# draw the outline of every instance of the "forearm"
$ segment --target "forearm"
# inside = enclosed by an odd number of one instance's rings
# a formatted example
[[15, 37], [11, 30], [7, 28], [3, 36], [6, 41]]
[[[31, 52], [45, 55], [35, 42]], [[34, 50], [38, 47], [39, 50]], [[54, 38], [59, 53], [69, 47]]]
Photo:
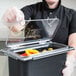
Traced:
[[73, 47], [76, 48], [76, 33], [74, 33], [70, 35], [68, 41], [68, 45]]
[[68, 52], [67, 55], [66, 62], [66, 66], [71, 66], [69, 65], [75, 66], [71, 64], [74, 64], [76, 57], [76, 33], [74, 33], [70, 35], [68, 39], [68, 45], [74, 48], [74, 50]]
[[74, 48], [74, 50], [69, 52], [68, 51], [68, 55], [74, 55], [75, 57], [76, 53], [76, 33], [74, 33], [70, 35], [68, 41], [68, 45]]
[[[63, 70], [63, 76], [71, 76], [73, 72], [74, 68], [76, 65], [76, 50], [71, 50], [73, 51], [69, 51], [67, 54], [65, 65], [66, 66]], [[76, 48], [76, 33], [74, 33], [70, 35], [68, 41], [68, 45], [72, 47]]]

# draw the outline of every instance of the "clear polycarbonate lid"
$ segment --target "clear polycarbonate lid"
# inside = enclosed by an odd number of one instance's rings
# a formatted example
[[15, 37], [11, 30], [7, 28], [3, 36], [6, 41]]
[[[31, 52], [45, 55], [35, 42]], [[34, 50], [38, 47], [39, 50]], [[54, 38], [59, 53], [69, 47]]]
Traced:
[[[26, 45], [36, 43], [39, 41], [43, 41], [44, 40], [45, 41], [52, 40], [56, 33], [58, 29], [60, 22], [61, 21], [57, 18], [52, 18], [50, 19], [37, 19], [29, 20], [25, 20], [25, 26], [23, 30], [22, 28], [22, 31], [17, 32], [12, 30], [12, 29], [16, 30], [12, 27], [14, 26], [10, 24], [11, 28], [9, 31], [8, 37], [6, 41], [6, 46], [10, 47], [11, 46], [15, 46], [23, 44], [28, 44]], [[23, 25], [19, 25], [19, 27], [18, 26], [16, 22], [17, 27], [16, 28], [22, 27], [21, 26]]]

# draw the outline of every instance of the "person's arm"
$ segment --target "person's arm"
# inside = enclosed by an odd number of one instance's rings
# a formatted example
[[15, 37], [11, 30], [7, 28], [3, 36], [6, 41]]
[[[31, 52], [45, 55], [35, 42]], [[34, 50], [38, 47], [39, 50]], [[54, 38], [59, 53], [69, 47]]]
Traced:
[[[74, 47], [76, 50], [76, 33], [72, 33], [69, 37], [68, 41], [68, 45]], [[70, 54], [69, 52], [68, 54]]]
[[[29, 5], [30, 6], [26, 6], [21, 9], [16, 8], [18, 7], [13, 7], [6, 10], [2, 18], [3, 21], [5, 25], [7, 25], [10, 29], [11, 30], [14, 32], [18, 32], [22, 30], [25, 26], [25, 19], [27, 19], [31, 18], [31, 17], [33, 13], [33, 6]], [[12, 26], [12, 27], [11, 28], [11, 26]]]
[[[71, 51], [67, 53], [67, 60], [65, 61], [68, 62], [69, 61], [69, 57], [74, 56], [72, 57], [76, 57], [76, 17], [76, 11], [73, 11], [72, 16], [72, 18], [70, 22], [69, 33], [68, 41], [68, 45], [74, 47], [75, 49], [75, 50]], [[72, 59], [71, 62], [69, 62], [69, 64], [67, 62], [66, 64], [66, 66], [70, 66], [68, 65], [70, 64], [74, 62], [73, 61]]]
[[73, 72], [75, 66], [76, 66], [75, 62], [76, 62], [76, 33], [72, 33], [69, 37], [68, 41], [68, 45], [74, 47], [75, 49], [75, 50], [69, 51], [67, 54], [67, 56], [65, 64], [66, 67], [64, 68], [62, 72], [63, 72], [63, 76], [71, 76]]
[[23, 29], [24, 26], [23, 25], [25, 24], [24, 20], [24, 16], [23, 12], [16, 7], [10, 7], [12, 8], [8, 8], [4, 13], [2, 17], [2, 20], [3, 24], [7, 26], [8, 27], [10, 27], [8, 28], [14, 32], [18, 32], [22, 29]]
[[[68, 45], [74, 48], [74, 50], [68, 52], [67, 55], [68, 56], [72, 56], [76, 58], [76, 33], [72, 33], [69, 37], [68, 41]], [[69, 66], [70, 62], [65, 64], [67, 65], [65, 66]], [[72, 62], [71, 61], [71, 63], [72, 63]]]
[[62, 72], [63, 72], [63, 76], [72, 76], [73, 71], [75, 66], [76, 66], [75, 61], [76, 63], [76, 11], [73, 11], [72, 18], [71, 22], [70, 20], [69, 34], [68, 41], [68, 45], [75, 48], [75, 50], [69, 51], [67, 54], [66, 60], [65, 63], [65, 67]]

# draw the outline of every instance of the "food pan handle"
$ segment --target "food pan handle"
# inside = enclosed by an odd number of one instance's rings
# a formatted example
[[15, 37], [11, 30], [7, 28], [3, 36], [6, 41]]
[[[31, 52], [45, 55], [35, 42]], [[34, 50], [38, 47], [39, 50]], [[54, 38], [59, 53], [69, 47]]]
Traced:
[[3, 49], [1, 50], [0, 51], [0, 55], [5, 56], [11, 57], [12, 58], [16, 60], [25, 61], [31, 60], [33, 58], [31, 57], [30, 56], [25, 58], [21, 57], [18, 55], [10, 51], [7, 51]]
[[0, 52], [0, 56], [4, 56], [4, 52], [1, 48]]
[[8, 56], [14, 59], [18, 59], [16, 57], [18, 56], [15, 56], [12, 52], [6, 51], [8, 49], [1, 49], [0, 51], [0, 55], [4, 56]]
[[39, 53], [41, 54], [35, 55], [33, 56], [33, 60], [35, 60], [48, 57], [58, 55], [63, 53], [67, 53], [65, 52], [75, 49], [71, 47], [65, 47], [63, 48], [58, 49], [51, 51], [45, 52]]

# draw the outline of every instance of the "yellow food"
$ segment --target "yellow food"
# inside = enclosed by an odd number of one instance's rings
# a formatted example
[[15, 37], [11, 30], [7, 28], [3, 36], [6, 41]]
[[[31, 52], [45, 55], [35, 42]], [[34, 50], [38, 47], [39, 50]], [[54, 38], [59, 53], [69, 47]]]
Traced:
[[26, 48], [25, 53], [29, 56], [33, 54], [39, 54], [39, 51], [37, 50], [31, 49], [27, 49]]
[[53, 48], [48, 48], [48, 52], [49, 51], [53, 50]]
[[45, 49], [43, 50], [41, 51], [43, 52], [47, 52], [47, 50]]

